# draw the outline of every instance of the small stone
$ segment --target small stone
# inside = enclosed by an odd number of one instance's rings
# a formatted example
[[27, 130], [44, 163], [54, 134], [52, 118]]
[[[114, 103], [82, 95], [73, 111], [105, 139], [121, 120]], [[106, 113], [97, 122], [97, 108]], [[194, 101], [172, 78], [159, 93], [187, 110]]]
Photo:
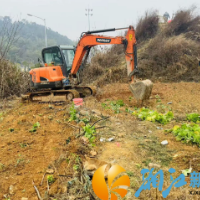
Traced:
[[12, 195], [14, 194], [14, 186], [12, 185], [10, 185], [9, 190], [9, 194]]
[[165, 140], [160, 143], [163, 145], [167, 145], [169, 143], [167, 142], [169, 141]]
[[78, 114], [76, 114], [76, 118], [79, 118], [81, 116]]
[[168, 102], [167, 104], [172, 104], [172, 102]]
[[100, 138], [100, 142], [105, 142], [107, 140], [104, 138]]
[[21, 200], [28, 200], [28, 198], [24, 197], [22, 197]]
[[109, 142], [114, 141], [114, 140], [113, 136], [111, 139], [110, 137], [107, 141]]
[[48, 169], [47, 168], [46, 173], [51, 174], [55, 173], [54, 172], [54, 169]]
[[152, 131], [150, 130], [147, 132], [152, 133]]
[[161, 165], [153, 163], [149, 163], [149, 165], [148, 166], [152, 168], [160, 168], [161, 166]]

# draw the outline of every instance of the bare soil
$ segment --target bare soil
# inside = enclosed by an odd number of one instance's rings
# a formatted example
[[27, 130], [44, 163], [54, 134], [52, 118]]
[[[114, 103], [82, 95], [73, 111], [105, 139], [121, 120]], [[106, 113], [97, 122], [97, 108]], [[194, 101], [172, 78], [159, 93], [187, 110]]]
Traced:
[[[184, 144], [177, 141], [173, 135], [164, 133], [164, 129], [172, 128], [175, 124], [184, 123], [186, 113], [200, 112], [200, 104], [199, 99], [200, 83], [155, 83], [151, 99], [143, 105], [153, 109], [157, 109], [158, 104], [162, 103], [163, 105], [171, 107], [175, 115], [176, 119], [167, 125], [163, 126], [159, 124], [139, 120], [129, 113], [125, 112], [125, 107], [134, 110], [134, 107], [139, 106], [132, 96], [128, 88], [128, 84], [111, 84], [104, 86], [98, 90], [96, 97], [89, 97], [84, 99], [84, 104], [83, 109], [94, 110], [102, 114], [97, 117], [109, 116], [108, 120], [98, 123], [97, 127], [102, 126], [107, 126], [97, 131], [96, 145], [93, 149], [98, 152], [96, 159], [115, 164], [119, 164], [129, 172], [132, 172], [130, 177], [131, 181], [131, 185], [126, 199], [135, 199], [134, 194], [140, 186], [142, 181], [141, 169], [148, 168], [149, 163], [155, 163], [161, 165], [160, 169], [163, 169], [165, 176], [164, 190], [170, 185], [169, 173], [168, 170], [172, 167], [176, 169], [175, 177], [179, 176], [182, 170], [187, 169], [191, 166], [194, 171], [200, 171], [199, 159], [199, 147]], [[1, 180], [0, 187], [0, 199], [6, 199], [2, 196], [6, 194], [12, 199], [17, 200], [26, 197], [33, 200], [38, 198], [32, 184], [32, 179], [42, 195], [47, 191], [46, 176], [41, 187], [40, 183], [45, 172], [49, 168], [60, 171], [56, 174], [63, 175], [69, 174], [65, 181], [71, 180], [70, 173], [73, 174], [74, 170], [68, 169], [68, 162], [60, 162], [62, 155], [65, 160], [69, 156], [69, 152], [79, 155], [84, 162], [85, 155], [89, 155], [89, 151], [93, 148], [86, 146], [79, 138], [76, 138], [77, 130], [67, 124], [69, 117], [69, 104], [61, 105], [36, 104], [36, 103], [23, 104], [19, 101], [13, 105], [13, 108], [8, 110], [0, 110], [3, 114], [0, 118], [0, 137], [1, 141], [0, 148], [0, 176]], [[189, 178], [185, 177], [188, 182], [187, 186], [179, 188], [173, 188], [169, 196], [165, 199], [198, 199], [198, 196], [194, 196], [190, 195]], [[122, 99], [125, 105], [119, 114], [115, 114], [113, 110], [102, 107], [102, 103], [108, 103], [108, 102]], [[138, 199], [162, 199], [162, 193], [153, 188], [149, 191], [143, 191]], [[35, 133], [28, 132], [36, 122], [40, 122], [40, 126]], [[107, 138], [114, 137], [114, 141], [110, 142], [100, 142], [100, 137]], [[168, 140], [169, 144], [164, 147], [159, 144], [164, 140]], [[13, 194], [9, 194], [9, 187], [13, 185]], [[58, 182], [57, 180], [54, 184], [50, 185], [50, 191]], [[161, 102], [157, 102], [156, 95], [159, 95]], [[70, 136], [70, 143], [67, 142]], [[76, 126], [76, 122], [71, 122]], [[55, 190], [55, 194], [59, 191]]]

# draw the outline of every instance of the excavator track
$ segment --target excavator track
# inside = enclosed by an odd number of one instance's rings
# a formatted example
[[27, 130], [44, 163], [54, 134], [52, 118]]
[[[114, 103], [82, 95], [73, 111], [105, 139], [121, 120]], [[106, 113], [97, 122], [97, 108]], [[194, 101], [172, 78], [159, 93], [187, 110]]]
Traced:
[[49, 103], [57, 103], [71, 101], [75, 98], [91, 96], [92, 95], [94, 96], [96, 93], [96, 89], [95, 87], [83, 86], [74, 86], [74, 87], [70, 89], [52, 90], [36, 91], [27, 93], [27, 94], [21, 96], [23, 102], [28, 101], [34, 102]]

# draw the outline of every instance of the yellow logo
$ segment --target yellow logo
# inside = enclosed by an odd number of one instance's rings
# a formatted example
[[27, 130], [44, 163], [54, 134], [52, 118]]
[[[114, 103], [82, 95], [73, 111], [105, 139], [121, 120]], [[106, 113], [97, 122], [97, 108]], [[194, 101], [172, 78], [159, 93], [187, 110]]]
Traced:
[[[130, 185], [130, 180], [128, 176], [129, 175], [120, 174], [125, 172], [125, 169], [118, 165], [114, 165], [109, 169], [108, 174], [108, 179], [107, 184], [104, 177], [105, 170], [107, 166], [108, 165], [104, 165], [99, 168], [98, 168], [94, 174], [92, 181], [92, 186], [95, 194], [102, 200], [117, 200], [118, 198], [116, 194], [117, 192], [122, 198], [127, 194], [127, 190]], [[117, 179], [115, 182], [114, 179]]]
[[129, 40], [132, 41], [133, 35], [131, 34], [129, 34]]

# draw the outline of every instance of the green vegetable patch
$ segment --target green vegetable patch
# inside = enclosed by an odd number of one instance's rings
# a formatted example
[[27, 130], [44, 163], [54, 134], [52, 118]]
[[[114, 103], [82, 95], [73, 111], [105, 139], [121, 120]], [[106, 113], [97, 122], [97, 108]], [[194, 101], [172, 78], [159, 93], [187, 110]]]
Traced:
[[132, 114], [138, 117], [139, 119], [144, 120], [150, 121], [153, 122], [157, 122], [165, 125], [166, 124], [170, 122], [174, 117], [173, 113], [174, 112], [170, 111], [164, 114], [160, 113], [159, 113], [156, 111], [151, 110], [147, 108], [140, 108], [142, 109], [135, 110]]
[[166, 130], [166, 132], [171, 132], [175, 135], [177, 140], [179, 141], [183, 141], [185, 143], [198, 144], [196, 145], [200, 146], [200, 126], [197, 124], [183, 124], [180, 126], [177, 125], [172, 128], [174, 129]]
[[199, 123], [200, 121], [200, 114], [196, 113], [192, 113], [187, 115], [187, 120], [191, 121], [195, 123]]

